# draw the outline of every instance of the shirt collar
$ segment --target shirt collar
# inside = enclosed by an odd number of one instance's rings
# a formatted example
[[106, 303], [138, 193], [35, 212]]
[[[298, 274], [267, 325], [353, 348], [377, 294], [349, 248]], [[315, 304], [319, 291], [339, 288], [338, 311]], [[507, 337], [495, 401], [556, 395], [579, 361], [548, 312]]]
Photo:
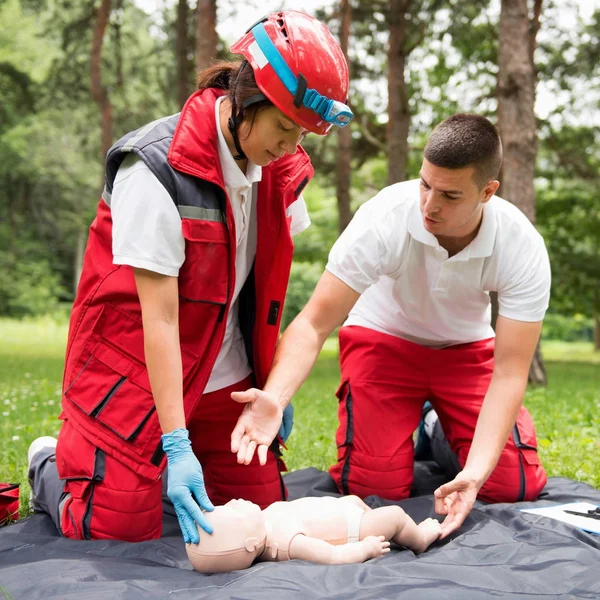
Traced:
[[422, 214], [420, 210], [420, 197], [418, 191], [418, 187], [415, 187], [415, 191], [413, 196], [411, 196], [412, 207], [409, 218], [408, 227], [408, 231], [412, 238], [424, 244], [438, 248], [440, 246], [436, 237], [431, 233], [425, 229], [423, 222]]
[[220, 126], [219, 107], [224, 97], [219, 97], [215, 104], [215, 116], [217, 128], [217, 140], [219, 157], [221, 164], [225, 186], [232, 189], [248, 188], [254, 183], [260, 182], [262, 176], [262, 168], [248, 160], [245, 175], [241, 170], [237, 164], [230, 151]]
[[496, 210], [496, 197], [492, 196], [488, 202], [484, 204], [483, 211], [483, 216], [479, 231], [476, 237], [465, 250], [468, 250], [467, 258], [482, 258], [491, 256], [494, 247], [497, 229]]
[[[497, 228], [497, 224], [495, 216], [496, 197], [494, 195], [488, 202], [484, 204], [482, 222], [478, 233], [475, 239], [462, 251], [456, 255], [457, 259], [483, 258], [491, 256], [495, 242]], [[419, 196], [418, 193], [412, 198], [412, 209], [409, 217], [408, 228], [409, 234], [417, 241], [436, 248], [440, 247], [438, 240], [434, 235], [425, 229], [420, 208]]]

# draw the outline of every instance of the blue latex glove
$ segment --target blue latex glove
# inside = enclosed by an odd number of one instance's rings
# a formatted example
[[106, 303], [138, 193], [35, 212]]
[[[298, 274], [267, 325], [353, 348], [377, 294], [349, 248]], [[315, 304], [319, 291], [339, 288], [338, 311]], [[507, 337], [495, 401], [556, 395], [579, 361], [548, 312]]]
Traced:
[[290, 402], [286, 407], [283, 412], [282, 423], [279, 430], [279, 435], [284, 443], [286, 442], [290, 435], [292, 430], [293, 424], [294, 409], [292, 404]]
[[212, 528], [204, 516], [201, 509], [211, 512], [214, 508], [206, 493], [201, 465], [192, 450], [187, 429], [179, 428], [167, 434], [162, 435], [162, 445], [168, 460], [168, 485], [167, 494], [173, 503], [185, 543], [199, 543], [199, 536], [196, 522], [206, 533], [212, 533]]

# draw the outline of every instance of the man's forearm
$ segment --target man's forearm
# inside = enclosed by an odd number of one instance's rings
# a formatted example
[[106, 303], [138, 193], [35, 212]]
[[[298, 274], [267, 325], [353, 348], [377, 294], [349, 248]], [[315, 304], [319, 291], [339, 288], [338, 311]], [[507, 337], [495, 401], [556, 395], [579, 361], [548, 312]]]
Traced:
[[293, 396], [304, 382], [309, 374], [327, 337], [326, 333], [318, 333], [310, 322], [300, 314], [288, 327], [278, 344], [270, 374], [264, 387], [264, 391], [274, 395], [279, 399], [283, 407], [287, 406]]
[[159, 319], [144, 319], [144, 341], [146, 362], [153, 395], [162, 432], [167, 433], [181, 427], [185, 427], [185, 420], [183, 404], [183, 397], [182, 366], [178, 322]]
[[481, 486], [485, 482], [495, 467], [518, 415], [519, 410], [522, 404], [527, 382], [522, 377], [501, 375], [494, 373], [488, 391], [485, 397], [477, 423], [472, 445], [464, 468], [475, 474]]

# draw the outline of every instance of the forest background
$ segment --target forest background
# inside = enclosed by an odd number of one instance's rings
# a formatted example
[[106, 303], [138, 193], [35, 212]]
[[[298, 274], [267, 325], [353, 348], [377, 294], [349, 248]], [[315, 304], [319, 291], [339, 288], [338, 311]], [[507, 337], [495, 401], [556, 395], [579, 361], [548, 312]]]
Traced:
[[[552, 303], [544, 332], [545, 339], [595, 340], [596, 351], [600, 348], [600, 211], [597, 197], [600, 186], [600, 109], [600, 7], [595, 0], [473, 0], [343, 0], [339, 2], [311, 0], [306, 5], [324, 19], [339, 38], [351, 64], [351, 106], [357, 115], [351, 127], [323, 138], [311, 136], [305, 142], [318, 174], [306, 193], [313, 226], [297, 238], [296, 256], [285, 315], [287, 324], [306, 301], [326, 261], [327, 252], [358, 206], [387, 184], [417, 176], [426, 137], [434, 125], [453, 112], [468, 111], [487, 115], [499, 126], [507, 153], [500, 195], [521, 207], [546, 238], [553, 269]], [[177, 112], [194, 88], [195, 71], [218, 58], [229, 58], [228, 46], [246, 26], [281, 3], [221, 0], [81, 0], [0, 0], [0, 316], [66, 315], [72, 301], [87, 236], [102, 185], [104, 152], [123, 134], [161, 116]]]

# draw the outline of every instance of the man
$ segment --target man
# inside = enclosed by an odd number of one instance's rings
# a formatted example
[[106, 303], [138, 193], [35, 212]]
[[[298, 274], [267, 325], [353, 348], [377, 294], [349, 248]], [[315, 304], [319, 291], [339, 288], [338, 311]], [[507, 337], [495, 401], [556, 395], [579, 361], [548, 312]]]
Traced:
[[[531, 223], [517, 208], [495, 195], [503, 152], [497, 130], [485, 117], [457, 113], [435, 128], [426, 146], [419, 179], [389, 186], [360, 208], [331, 251], [327, 267], [309, 303], [288, 328], [279, 345], [264, 391], [252, 390], [234, 394], [236, 400], [248, 403], [232, 435], [232, 447], [240, 462], [248, 462], [257, 446], [260, 459], [278, 429], [282, 410], [306, 378], [327, 336], [348, 316], [340, 332], [341, 385], [339, 391], [338, 463], [329, 470], [341, 492], [363, 497], [373, 493], [393, 500], [408, 497], [413, 477], [413, 432], [419, 422], [424, 400], [430, 399], [461, 469], [453, 480], [435, 491], [435, 512], [447, 515], [442, 527], [442, 538], [460, 527], [477, 497], [488, 502], [534, 500], [547, 481], [537, 455], [534, 425], [522, 405], [530, 365], [549, 299], [550, 269], [544, 242]], [[495, 334], [491, 327], [490, 291], [498, 292], [499, 310]]]

